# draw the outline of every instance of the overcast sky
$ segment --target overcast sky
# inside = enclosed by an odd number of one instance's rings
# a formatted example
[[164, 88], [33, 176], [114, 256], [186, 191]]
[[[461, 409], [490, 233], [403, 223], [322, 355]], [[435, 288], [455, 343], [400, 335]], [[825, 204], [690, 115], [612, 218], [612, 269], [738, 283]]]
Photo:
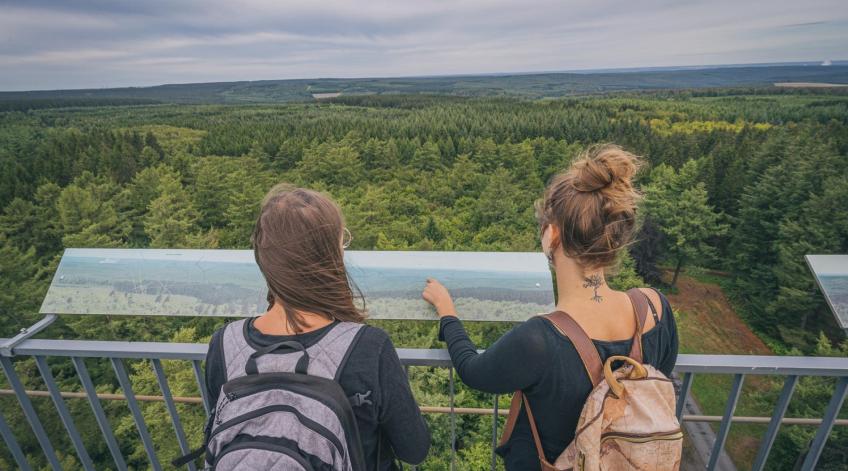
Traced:
[[114, 87], [199, 82], [296, 78], [403, 76], [509, 72], [848, 59], [848, 0], [631, 0], [625, 1], [435, 0], [194, 0], [12, 1], [0, 0], [0, 90]]

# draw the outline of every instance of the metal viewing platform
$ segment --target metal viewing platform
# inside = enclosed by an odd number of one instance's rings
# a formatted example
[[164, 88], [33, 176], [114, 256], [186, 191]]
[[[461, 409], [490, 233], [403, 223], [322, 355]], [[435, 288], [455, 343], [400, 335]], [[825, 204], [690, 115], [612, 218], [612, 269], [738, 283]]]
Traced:
[[[0, 362], [9, 386], [0, 395], [14, 395], [50, 467], [55, 471], [63, 470], [55, 445], [65, 433], [73, 449], [60, 450], [64, 455], [73, 454], [84, 470], [96, 469], [67, 404], [71, 400], [87, 400], [96, 423], [117, 470], [129, 469], [112, 424], [104, 409], [104, 401], [121, 401], [127, 404], [151, 469], [161, 470], [174, 456], [160, 456], [151, 437], [140, 402], [153, 401], [164, 403], [180, 450], [185, 454], [199, 443], [189, 443], [176, 404], [193, 404], [204, 409], [207, 417], [210, 409], [202, 371], [208, 345], [187, 343], [39, 339], [33, 338], [61, 314], [81, 305], [91, 307], [91, 300], [85, 299], [85, 291], [107, 293], [114, 298], [94, 310], [126, 308], [162, 303], [188, 315], [226, 315], [256, 297], [255, 288], [233, 291], [244, 294], [245, 299], [237, 302], [213, 298], [201, 300], [212, 307], [204, 314], [189, 309], [192, 293], [199, 293], [184, 277], [169, 284], [138, 276], [129, 282], [110, 276], [121, 259], [113, 253], [64, 271], [61, 265], [45, 302], [47, 309], [65, 302], [65, 310], [45, 311], [45, 319], [10, 339], [0, 339]], [[688, 399], [696, 375], [731, 375], [732, 383], [722, 416], [686, 414], [686, 400], [678, 400], [677, 415], [685, 424], [717, 422], [718, 429], [711, 444], [706, 469], [720, 469], [726, 441], [733, 423], [767, 423], [752, 469], [763, 470], [781, 424], [815, 427], [816, 433], [804, 455], [798, 459], [803, 470], [814, 470], [833, 427], [848, 425], [848, 420], [839, 420], [838, 416], [848, 389], [848, 358], [819, 357], [709, 355], [680, 355], [674, 372], [680, 379], [678, 398]], [[528, 270], [520, 273], [504, 270], [492, 275], [498, 268], [494, 257], [502, 254], [482, 254], [483, 258], [492, 256], [491, 265], [467, 258], [478, 270], [469, 276], [487, 280], [484, 286], [462, 285], [470, 301], [516, 303], [531, 310], [534, 305], [546, 307], [547, 300], [538, 288], [550, 291], [550, 276], [532, 268], [536, 254], [513, 254], [516, 259], [527, 257]], [[396, 351], [407, 370], [417, 368], [444, 368], [449, 370], [449, 405], [422, 405], [423, 412], [450, 414], [451, 460], [455, 461], [456, 419], [457, 414], [488, 414], [492, 416], [491, 439], [491, 470], [497, 469], [494, 449], [499, 433], [499, 417], [506, 412], [498, 408], [498, 397], [494, 395], [491, 409], [457, 407], [455, 403], [455, 375], [446, 350], [400, 348]], [[783, 386], [770, 417], [742, 417], [735, 414], [746, 376], [782, 376]], [[835, 380], [834, 392], [819, 418], [784, 417], [799, 380], [804, 377], [829, 377]], [[164, 360], [175, 361], [168, 368], [192, 370], [199, 395], [187, 397], [172, 395]], [[10, 454], [21, 470], [32, 470], [26, 456], [34, 450], [23, 450], [7, 422], [8, 410], [0, 410], [0, 433]], [[109, 364], [123, 394], [100, 394], [86, 364]], [[135, 370], [149, 368], [156, 380], [157, 394], [136, 395], [128, 370], [130, 362]], [[46, 429], [33, 402], [50, 397], [64, 429]], [[67, 369], [72, 367], [81, 387], [75, 391], [60, 391], [54, 375], [59, 364]], [[43, 381], [44, 389], [27, 389], [18, 373], [20, 366], [33, 361]], [[527, 293], [514, 292], [508, 297], [497, 298], [494, 293], [511, 276], [516, 276]], [[382, 292], [384, 297], [403, 300], [403, 287], [399, 285]], [[179, 268], [158, 266], [165, 275], [179, 278]], [[239, 283], [218, 280], [206, 270], [202, 283]], [[381, 292], [373, 288], [380, 275], [371, 273], [370, 290], [378, 299]], [[456, 266], [452, 275], [458, 280], [463, 280], [462, 266]], [[491, 277], [480, 276], [480, 266], [489, 268]], [[391, 276], [395, 284], [404, 277], [394, 271]], [[405, 255], [404, 264], [415, 260], [415, 256]], [[186, 469], [195, 470], [195, 464], [188, 464]], [[361, 281], [370, 276], [360, 274]], [[529, 310], [520, 315], [532, 315]]]

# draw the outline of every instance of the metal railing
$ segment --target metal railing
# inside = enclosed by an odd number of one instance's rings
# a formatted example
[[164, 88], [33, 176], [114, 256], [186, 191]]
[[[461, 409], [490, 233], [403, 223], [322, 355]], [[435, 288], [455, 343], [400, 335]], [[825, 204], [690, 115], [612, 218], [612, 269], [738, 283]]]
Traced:
[[[174, 428], [175, 437], [181, 451], [187, 453], [190, 448], [175, 404], [182, 402], [201, 403], [208, 417], [209, 407], [201, 367], [207, 351], [206, 344], [26, 339], [2, 352], [0, 362], [11, 389], [0, 392], [15, 395], [50, 467], [57, 471], [62, 469], [57, 453], [30, 399], [34, 396], [50, 396], [81, 466], [88, 471], [95, 468], [65, 402], [69, 398], [86, 398], [117, 469], [124, 470], [128, 468], [102, 404], [103, 400], [126, 400], [152, 469], [159, 471], [162, 467], [138, 401], [163, 401]], [[803, 461], [802, 470], [814, 469], [834, 425], [846, 422], [837, 418], [848, 389], [848, 358], [709, 355], [680, 355], [675, 371], [682, 379], [678, 397], [688, 397], [695, 375], [708, 374], [733, 375], [731, 390], [722, 417], [684, 415], [684, 401], [678, 401], [677, 414], [683, 421], [720, 421], [706, 469], [716, 468], [733, 422], [769, 423], [753, 465], [754, 470], [762, 470], [782, 423], [816, 426], [817, 430]], [[450, 403], [448, 407], [422, 406], [425, 412], [451, 414], [451, 462], [455, 463], [456, 423], [455, 416], [459, 413], [492, 414], [492, 470], [497, 466], [494, 450], [498, 435], [498, 418], [505, 412], [498, 409], [498, 396], [493, 397], [493, 409], [455, 408], [455, 376], [447, 352], [442, 350], [398, 349], [398, 354], [406, 368], [419, 366], [449, 368]], [[771, 418], [734, 416], [744, 380], [748, 375], [778, 375], [786, 378]], [[791, 398], [800, 378], [805, 376], [832, 377], [836, 379], [835, 389], [821, 419], [784, 418]], [[162, 365], [162, 360], [180, 360], [190, 363], [202, 398], [173, 397]], [[128, 359], [149, 361], [162, 395], [135, 396], [125, 363]], [[108, 359], [124, 394], [98, 394], [84, 362], [86, 358]], [[48, 361], [50, 357], [70, 358], [81, 384], [82, 392], [60, 392]], [[17, 357], [33, 357], [47, 391], [32, 391], [25, 388], [16, 371], [13, 360]], [[12, 457], [22, 470], [32, 469], [4, 416], [0, 412], [0, 433]], [[7, 339], [0, 339], [0, 345], [12, 345]], [[196, 470], [194, 464], [187, 464], [188, 470]]]

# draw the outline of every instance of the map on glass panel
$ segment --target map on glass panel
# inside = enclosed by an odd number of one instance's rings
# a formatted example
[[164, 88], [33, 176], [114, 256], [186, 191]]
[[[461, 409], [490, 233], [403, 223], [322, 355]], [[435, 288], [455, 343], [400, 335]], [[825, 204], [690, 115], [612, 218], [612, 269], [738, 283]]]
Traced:
[[806, 255], [806, 260], [838, 323], [842, 329], [848, 330], [848, 255]]
[[[95, 249], [66, 249], [41, 307], [41, 313], [235, 317], [256, 315], [267, 310], [267, 289], [251, 250]], [[345, 262], [352, 280], [364, 294], [369, 318], [435, 320], [434, 310], [420, 298], [427, 277], [438, 278], [451, 292], [462, 319], [486, 321], [520, 321], [553, 308], [553, 293], [551, 276], [544, 256], [540, 253], [494, 252], [426, 252], [346, 251]]]

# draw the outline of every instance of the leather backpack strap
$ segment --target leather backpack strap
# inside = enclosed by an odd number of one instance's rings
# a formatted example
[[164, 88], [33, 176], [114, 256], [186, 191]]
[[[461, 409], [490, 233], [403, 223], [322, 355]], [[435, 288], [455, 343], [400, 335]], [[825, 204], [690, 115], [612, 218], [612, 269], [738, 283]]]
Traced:
[[514, 393], [505, 425], [499, 444], [500, 447], [509, 441], [519, 414], [522, 402], [523, 393], [519, 390]]
[[509, 413], [499, 445], [502, 446], [509, 441], [522, 406], [522, 404], [527, 412], [528, 419], [539, 459], [542, 466], [542, 470], [553, 470], [555, 469], [546, 459], [534, 417], [527, 397], [519, 389], [513, 396]]
[[547, 460], [544, 452], [539, 434], [537, 429], [535, 420], [527, 397], [522, 394], [523, 402], [527, 412], [528, 418], [541, 466], [543, 470], [554, 469]]
[[555, 325], [560, 332], [571, 340], [577, 351], [582, 361], [594, 388], [604, 379], [603, 372], [603, 363], [599, 354], [593, 342], [579, 324], [569, 315], [562, 311], [556, 311], [543, 316]]
[[636, 321], [636, 331], [634, 334], [633, 341], [629, 357], [643, 364], [642, 335], [648, 312], [648, 298], [639, 288], [633, 288], [627, 291], [627, 294], [630, 299], [634, 309], [634, 314]]

